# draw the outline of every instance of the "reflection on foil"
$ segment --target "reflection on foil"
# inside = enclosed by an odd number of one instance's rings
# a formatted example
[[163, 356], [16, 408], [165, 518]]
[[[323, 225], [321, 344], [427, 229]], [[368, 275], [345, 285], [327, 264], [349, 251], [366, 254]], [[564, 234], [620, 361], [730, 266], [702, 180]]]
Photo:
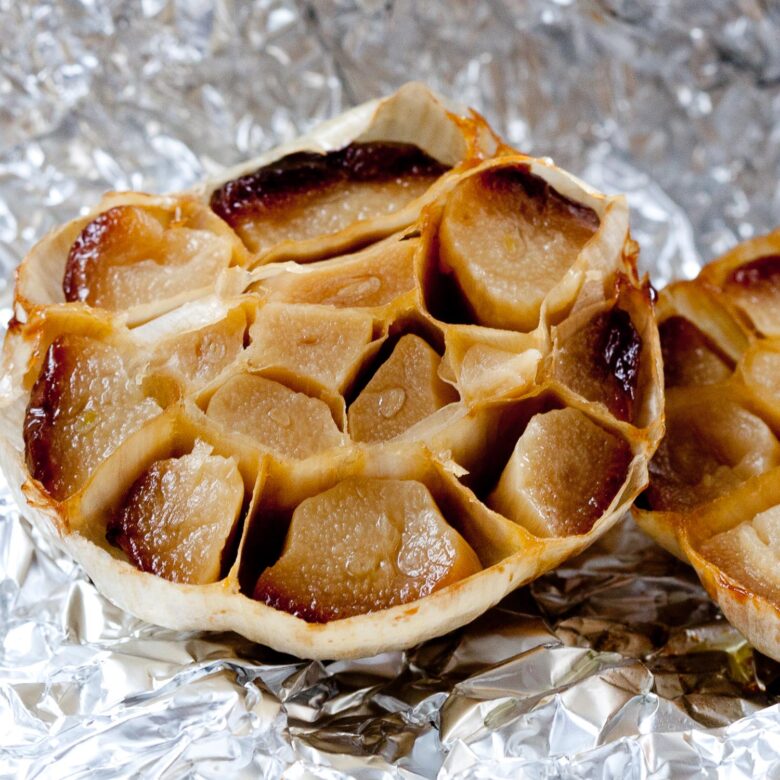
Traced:
[[[741, 239], [775, 226], [780, 209], [780, 12], [772, 3], [621, 0], [462, 4], [350, 0], [187, 3], [147, 0], [137, 5], [66, 0], [0, 4], [3, 35], [0, 44], [0, 315], [6, 321], [12, 269], [33, 241], [113, 188], [172, 190], [292, 136], [349, 105], [387, 92], [414, 78], [480, 110], [523, 151], [549, 155], [601, 189], [627, 192], [644, 268], [658, 287], [673, 277], [694, 275], [703, 262]], [[627, 521], [584, 555], [515, 594], [468, 627], [407, 652], [336, 663], [301, 662], [228, 635], [172, 632], [140, 622], [103, 600], [76, 565], [51, 548], [20, 519], [4, 486], [0, 490], [0, 776], [31, 777], [299, 778], [636, 777], [766, 776], [780, 772], [780, 665], [754, 653], [713, 606], [689, 569], [663, 552]]]

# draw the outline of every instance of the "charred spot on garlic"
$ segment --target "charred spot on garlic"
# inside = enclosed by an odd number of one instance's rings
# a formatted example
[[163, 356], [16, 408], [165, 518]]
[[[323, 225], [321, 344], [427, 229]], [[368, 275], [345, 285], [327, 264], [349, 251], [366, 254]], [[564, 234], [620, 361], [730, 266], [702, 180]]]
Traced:
[[381, 142], [356, 142], [337, 150], [324, 153], [296, 152], [227, 183], [212, 193], [210, 203], [212, 209], [236, 230], [251, 251], [260, 253], [279, 241], [300, 240], [338, 232], [354, 222], [395, 212], [422, 194], [448, 168], [412, 144]]
[[88, 336], [64, 334], [53, 341], [46, 351], [40, 373], [32, 389], [23, 427], [27, 465], [31, 475], [56, 499], [63, 500], [81, 488], [96, 468], [118, 449], [125, 439], [161, 410], [154, 400], [146, 398], [128, 374], [125, 359], [117, 347]]
[[117, 205], [99, 214], [87, 223], [70, 248], [65, 264], [62, 286], [66, 302], [81, 301], [90, 305], [117, 311], [182, 297], [191, 291], [206, 291], [213, 285], [218, 273], [237, 261], [234, 243], [214, 218], [208, 219], [206, 208], [184, 199], [165, 206], [140, 204]]
[[615, 305], [598, 313], [575, 329], [560, 328], [555, 353], [555, 376], [587, 400], [602, 403], [620, 420], [633, 421], [635, 406], [638, 400], [639, 375], [642, 353], [642, 342], [628, 312]]
[[764, 286], [770, 286], [775, 287], [780, 285], [780, 254], [773, 254], [756, 259], [742, 265], [732, 271], [728, 277], [728, 283], [746, 288], [754, 288]]

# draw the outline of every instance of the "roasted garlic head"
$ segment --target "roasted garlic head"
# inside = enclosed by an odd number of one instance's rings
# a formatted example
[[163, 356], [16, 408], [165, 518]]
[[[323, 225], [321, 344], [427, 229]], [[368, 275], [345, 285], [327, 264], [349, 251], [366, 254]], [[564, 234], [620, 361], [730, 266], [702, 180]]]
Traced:
[[345, 657], [404, 647], [462, 625], [520, 586], [583, 549], [621, 517], [647, 483], [647, 466], [661, 435], [663, 407], [660, 350], [648, 285], [638, 282], [625, 199], [600, 194], [546, 160], [530, 158], [505, 146], [476, 114], [454, 112], [420, 85], [408, 85], [392, 97], [359, 107], [301, 139], [188, 192], [166, 196], [111, 193], [97, 209], [50, 234], [30, 252], [19, 272], [15, 317], [4, 348], [9, 388], [3, 400], [3, 463], [31, 518], [76, 557], [106, 596], [142, 618], [175, 628], [230, 630], [302, 657]]
[[650, 464], [651, 483], [636, 505], [635, 515], [640, 525], [662, 545], [694, 566], [705, 587], [730, 621], [761, 651], [780, 660], [780, 590], [777, 583], [780, 554], [780, 287], [780, 230], [745, 242], [705, 267], [695, 280], [674, 283], [660, 293], [658, 315], [666, 384], [666, 434]]

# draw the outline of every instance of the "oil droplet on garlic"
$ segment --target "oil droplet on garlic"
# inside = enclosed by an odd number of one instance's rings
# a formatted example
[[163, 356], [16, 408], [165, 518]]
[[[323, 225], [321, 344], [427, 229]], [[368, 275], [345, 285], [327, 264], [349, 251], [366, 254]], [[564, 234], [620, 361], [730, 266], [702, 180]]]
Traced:
[[402, 408], [406, 400], [406, 393], [404, 389], [397, 387], [393, 387], [385, 390], [380, 393], [378, 401], [378, 410], [380, 415], [387, 419], [394, 417]]
[[373, 275], [356, 277], [346, 283], [334, 294], [324, 300], [323, 303], [335, 303], [359, 301], [377, 293], [382, 288], [382, 282], [380, 278]]
[[278, 408], [271, 408], [268, 412], [268, 416], [278, 425], [286, 428], [291, 425], [291, 418], [287, 412]]

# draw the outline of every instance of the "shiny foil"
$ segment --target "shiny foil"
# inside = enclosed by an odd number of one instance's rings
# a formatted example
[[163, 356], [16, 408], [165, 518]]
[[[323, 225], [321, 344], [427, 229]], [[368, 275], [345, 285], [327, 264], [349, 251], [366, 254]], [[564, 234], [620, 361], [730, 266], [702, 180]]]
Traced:
[[[602, 190], [628, 193], [643, 268], [658, 287], [674, 277], [693, 277], [702, 263], [739, 241], [780, 223], [780, 8], [771, 0], [667, 0], [432, 2], [363, 0], [308, 2], [175, 0], [0, 2], [0, 316], [8, 320], [13, 268], [43, 232], [94, 204], [105, 189], [174, 190], [277, 144], [358, 102], [387, 93], [413, 78], [481, 111], [514, 145], [531, 154], [548, 155]], [[232, 635], [177, 633], [140, 622], [103, 600], [75, 563], [53, 550], [21, 519], [4, 486], [0, 490], [0, 777], [35, 778], [414, 778], [672, 778], [777, 776], [780, 771], [780, 665], [754, 653], [707, 598], [691, 570], [645, 539], [629, 519], [586, 553], [510, 597], [470, 626], [406, 652], [336, 663], [306, 662], [277, 654]]]

